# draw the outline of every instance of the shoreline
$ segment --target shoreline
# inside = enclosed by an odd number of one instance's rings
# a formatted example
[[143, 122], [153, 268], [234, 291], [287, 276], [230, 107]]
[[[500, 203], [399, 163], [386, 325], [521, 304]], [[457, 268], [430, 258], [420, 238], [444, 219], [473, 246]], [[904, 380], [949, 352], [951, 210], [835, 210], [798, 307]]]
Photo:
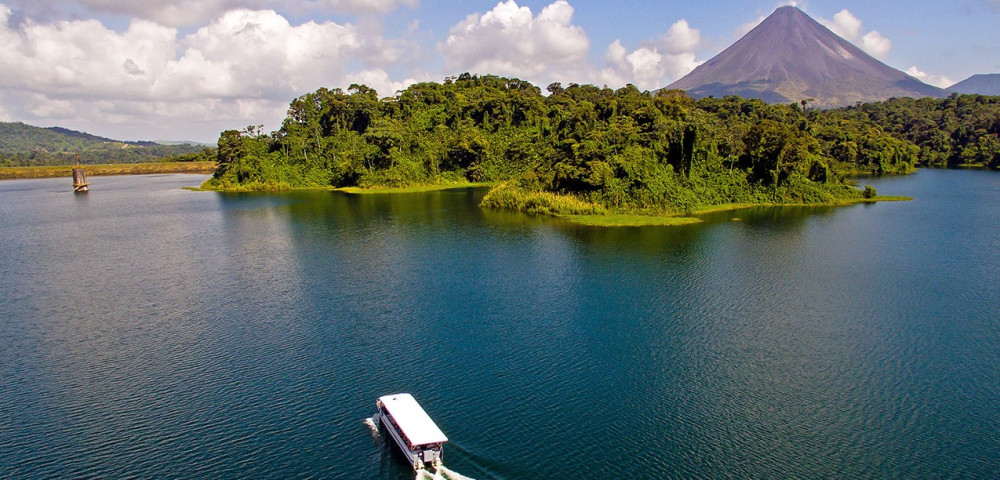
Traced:
[[[107, 164], [98, 164], [80, 165], [90, 177], [101, 176], [160, 174], [180, 173], [199, 174], [209, 174], [214, 173], [216, 166], [215, 162], [164, 162], [162, 163]], [[72, 176], [72, 169], [77, 167], [74, 165], [60, 165], [56, 166], [49, 166], [5, 167], [0, 168], [0, 180], [52, 178]]]
[[847, 206], [859, 204], [872, 204], [880, 202], [890, 202], [913, 201], [911, 197], [886, 195], [868, 199], [863, 198], [816, 204], [765, 203], [757, 204], [728, 204], [709, 206], [698, 209], [688, 214], [654, 215], [628, 214], [611, 213], [602, 215], [552, 215], [556, 218], [564, 219], [579, 225], [601, 227], [675, 226], [695, 224], [705, 222], [697, 216], [709, 214], [760, 207], [832, 207]]
[[466, 183], [432, 184], [407, 187], [367, 188], [359, 187], [337, 187], [327, 186], [305, 187], [296, 187], [284, 189], [264, 190], [232, 188], [214, 188], [202, 186], [186, 188], [193, 191], [207, 191], [223, 193], [272, 193], [306, 191], [327, 191], [342, 192], [348, 194], [357, 195], [397, 194], [420, 193], [456, 189], [490, 187], [495, 183], [477, 182], [468, 182]]
[[[728, 204], [706, 206], [685, 214], [648, 215], [632, 213], [612, 213], [583, 215], [563, 214], [543, 215], [565, 220], [578, 225], [598, 227], [680, 226], [705, 222], [699, 216], [708, 214], [759, 207], [827, 207], [846, 206], [865, 203], [912, 201], [911, 197], [886, 195], [873, 198], [858, 198], [818, 204], [786, 203]], [[207, 188], [202, 185], [195, 187], [183, 187], [186, 191], [209, 191], [223, 193], [269, 193], [299, 191], [334, 191], [352, 195], [366, 195], [422, 193], [458, 189], [491, 187], [497, 184], [486, 182], [465, 182], [461, 183], [429, 184], [406, 187], [365, 188], [361, 187], [305, 187], [269, 190]], [[106, 164], [80, 165], [87, 170], [88, 176], [105, 176], [159, 174], [210, 174], [216, 171], [216, 162], [166, 162], [162, 163]], [[53, 166], [0, 167], [0, 181], [5, 180], [71, 177], [74, 165]]]
[[[882, 202], [913, 201], [911, 197], [886, 195], [873, 198], [846, 199], [834, 202], [815, 204], [790, 203], [732, 204], [715, 205], [703, 207], [686, 214], [648, 215], [629, 213], [612, 213], [585, 215], [563, 214], [541, 214], [541, 215], [565, 220], [578, 225], [597, 227], [681, 226], [705, 222], [697, 216], [708, 214], [760, 207], [829, 207], [846, 206], [865, 203], [872, 204]], [[489, 187], [497, 184], [485, 182], [468, 182], [431, 185], [420, 185], [408, 187], [367, 188], [359, 187], [301, 187], [285, 189], [265, 190], [221, 189], [200, 187], [184, 187], [187, 191], [210, 191], [224, 193], [271, 193], [305, 191], [332, 191], [355, 195], [401, 194], [422, 193], [455, 189]]]
[[387, 194], [396, 194], [417, 193], [456, 189], [471, 188], [490, 187], [495, 185], [495, 183], [483, 182], [468, 182], [466, 183], [440, 184], [438, 185], [420, 185], [409, 187], [374, 188], [352, 187], [342, 187], [333, 189], [333, 191], [339, 191], [354, 195]]

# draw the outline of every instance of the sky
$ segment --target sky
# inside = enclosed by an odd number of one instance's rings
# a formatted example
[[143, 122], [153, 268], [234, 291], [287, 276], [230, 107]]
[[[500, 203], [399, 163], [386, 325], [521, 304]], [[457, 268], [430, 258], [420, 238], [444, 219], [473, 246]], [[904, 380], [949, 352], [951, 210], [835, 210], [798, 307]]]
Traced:
[[121, 140], [189, 140], [214, 144], [222, 130], [262, 124], [267, 131], [279, 128], [291, 100], [321, 87], [346, 89], [351, 83], [366, 84], [387, 97], [415, 82], [438, 81], [463, 73], [494, 74], [528, 80], [543, 89], [552, 82], [592, 84], [617, 88], [630, 83], [646, 91], [664, 87], [732, 44], [779, 6], [794, 5], [877, 58], [928, 83], [944, 87], [978, 73], [1000, 73], [1000, 0], [881, 1], [829, 0], [621, 1], [591, 0], [0, 0], [0, 121], [18, 121], [37, 126], [59, 126]]

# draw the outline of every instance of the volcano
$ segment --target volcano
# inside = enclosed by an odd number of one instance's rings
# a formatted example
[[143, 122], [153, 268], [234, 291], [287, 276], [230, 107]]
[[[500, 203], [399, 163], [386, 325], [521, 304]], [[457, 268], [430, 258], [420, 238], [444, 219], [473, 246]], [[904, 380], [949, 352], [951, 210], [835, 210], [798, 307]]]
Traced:
[[737, 42], [666, 88], [684, 90], [693, 97], [738, 95], [749, 98], [759, 98], [770, 103], [798, 102], [805, 100], [818, 107], [832, 107], [852, 105], [858, 102], [880, 101], [895, 97], [944, 97], [948, 92], [926, 84], [881, 62], [823, 26], [796, 7], [787, 6], [779, 8]]

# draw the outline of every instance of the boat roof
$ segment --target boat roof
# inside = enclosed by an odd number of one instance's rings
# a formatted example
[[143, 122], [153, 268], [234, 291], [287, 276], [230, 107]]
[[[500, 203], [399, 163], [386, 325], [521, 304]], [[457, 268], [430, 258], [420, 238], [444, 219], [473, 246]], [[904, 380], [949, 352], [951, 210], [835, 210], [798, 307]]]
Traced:
[[422, 445], [447, 442], [447, 438], [439, 428], [410, 394], [406, 393], [381, 396], [379, 400], [387, 412], [391, 415], [402, 432], [409, 440], [412, 445]]

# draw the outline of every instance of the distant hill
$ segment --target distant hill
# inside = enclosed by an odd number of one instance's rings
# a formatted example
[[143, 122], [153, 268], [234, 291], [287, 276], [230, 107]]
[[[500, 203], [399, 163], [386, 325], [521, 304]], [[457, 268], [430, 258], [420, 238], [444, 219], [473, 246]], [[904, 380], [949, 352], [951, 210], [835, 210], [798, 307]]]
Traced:
[[811, 105], [822, 107], [848, 106], [860, 102], [879, 101], [894, 97], [943, 97], [947, 95], [944, 90], [925, 84], [901, 71], [889, 67], [831, 31], [794, 6], [780, 7], [760, 24], [734, 44], [667, 88], [684, 90], [693, 97], [738, 95], [743, 97], [758, 98], [770, 103], [791, 103], [812, 98]]
[[214, 147], [217, 145], [213, 143], [208, 143], [195, 141], [185, 140], [180, 141], [170, 140], [154, 140], [152, 143], [160, 145], [190, 145], [208, 147]]
[[83, 164], [112, 163], [137, 163], [161, 161], [165, 158], [196, 155], [204, 149], [205, 145], [165, 145], [149, 141], [135, 142], [120, 141], [59, 127], [42, 128], [19, 123], [0, 123], [0, 166], [26, 166], [59, 165], [73, 163], [78, 154]]
[[976, 94], [994, 96], [1000, 96], [1000, 74], [976, 74], [948, 88], [947, 91], [965, 94]]

